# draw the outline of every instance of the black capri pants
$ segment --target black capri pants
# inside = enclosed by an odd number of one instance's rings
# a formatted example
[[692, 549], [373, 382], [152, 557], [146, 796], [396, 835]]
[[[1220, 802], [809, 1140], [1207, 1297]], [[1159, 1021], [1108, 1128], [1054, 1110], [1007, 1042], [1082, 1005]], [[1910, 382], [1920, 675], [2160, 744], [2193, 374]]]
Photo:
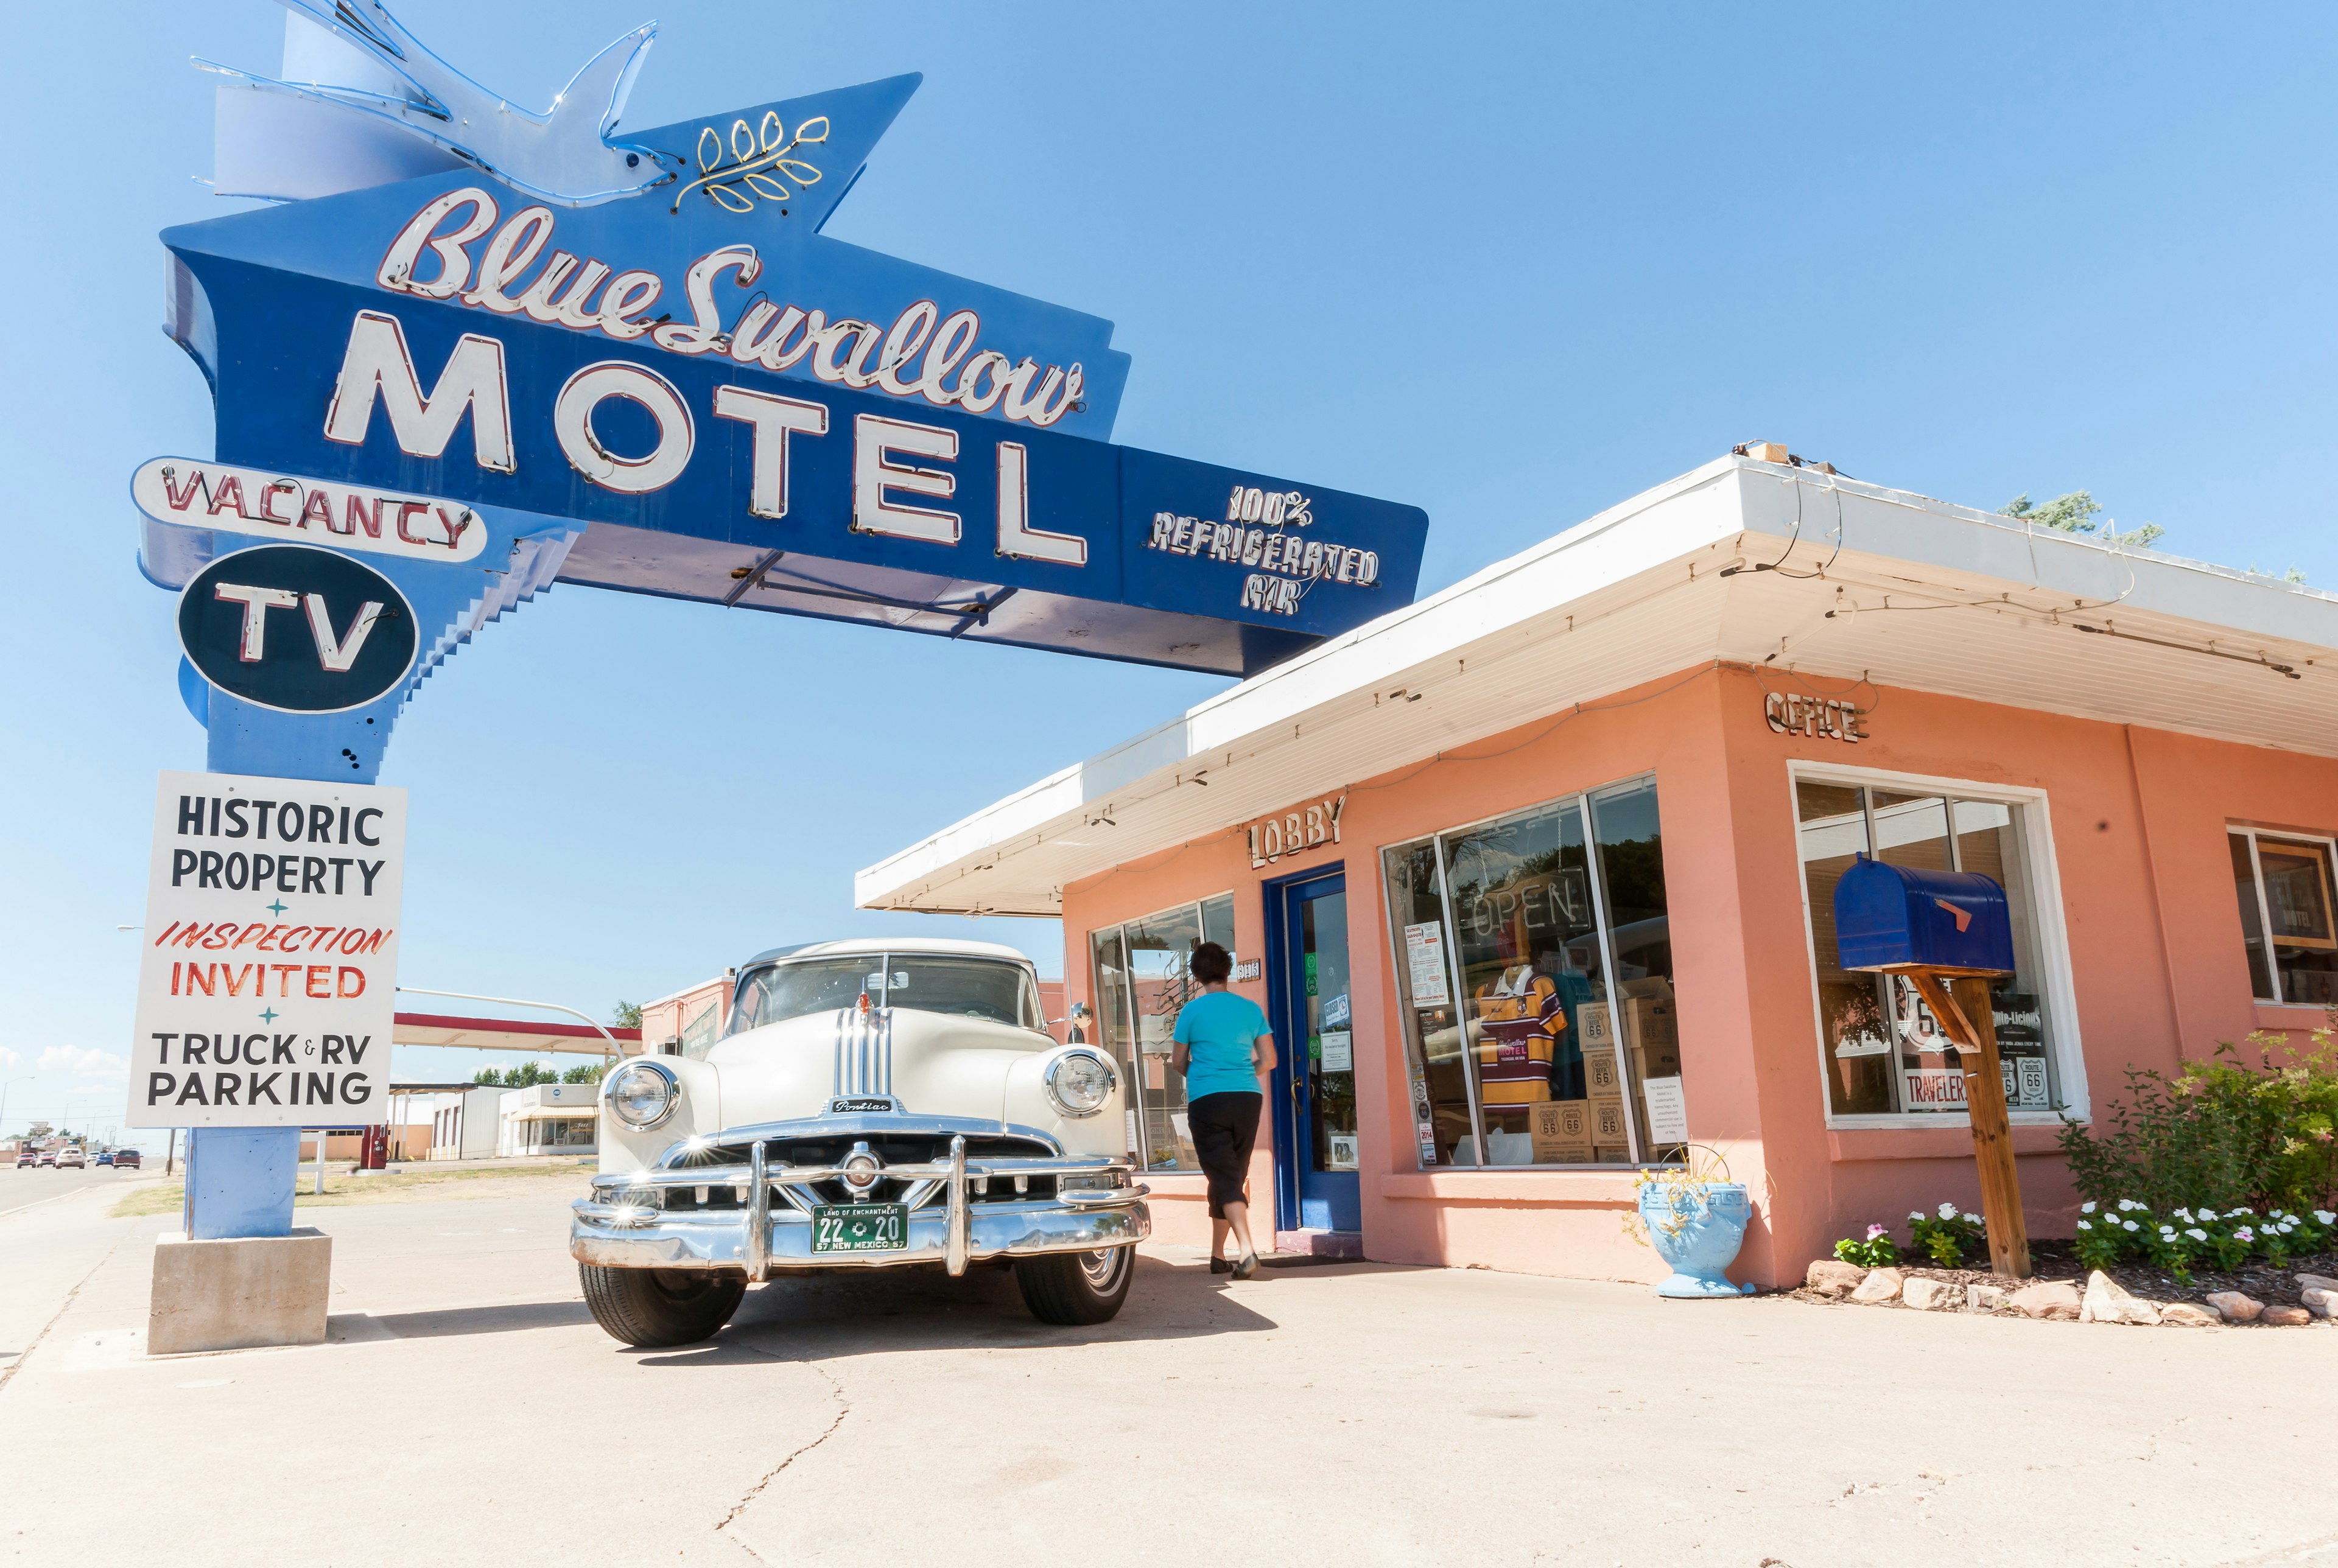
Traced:
[[1207, 1181], [1209, 1217], [1223, 1219], [1224, 1204], [1246, 1202], [1245, 1179], [1256, 1140], [1263, 1095], [1255, 1092], [1223, 1092], [1203, 1095], [1189, 1102], [1188, 1120], [1192, 1141]]

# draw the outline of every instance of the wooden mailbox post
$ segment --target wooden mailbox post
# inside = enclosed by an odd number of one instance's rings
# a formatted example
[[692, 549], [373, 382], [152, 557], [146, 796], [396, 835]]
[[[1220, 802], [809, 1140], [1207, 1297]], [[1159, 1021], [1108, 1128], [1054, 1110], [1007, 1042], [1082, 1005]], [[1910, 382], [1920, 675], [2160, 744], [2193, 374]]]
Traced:
[[2029, 1248], [1995, 1029], [1990, 981], [2015, 972], [2009, 911], [2003, 887], [1986, 876], [1898, 867], [1861, 857], [1837, 885], [1834, 904], [1841, 967], [1901, 975], [1915, 987], [1959, 1051], [1992, 1267], [2000, 1275], [2025, 1279], [2030, 1272]]

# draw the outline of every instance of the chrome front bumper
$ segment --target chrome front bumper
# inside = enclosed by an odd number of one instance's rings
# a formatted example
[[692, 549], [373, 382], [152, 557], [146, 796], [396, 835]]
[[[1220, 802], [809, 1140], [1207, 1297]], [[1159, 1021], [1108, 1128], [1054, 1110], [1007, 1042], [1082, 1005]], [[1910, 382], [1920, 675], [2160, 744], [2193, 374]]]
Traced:
[[[887, 1166], [883, 1175], [913, 1183], [905, 1247], [878, 1252], [812, 1252], [812, 1183], [839, 1177], [841, 1168], [767, 1167], [761, 1142], [752, 1146], [746, 1166], [673, 1168], [594, 1179], [594, 1197], [573, 1203], [571, 1254], [581, 1262], [600, 1267], [742, 1270], [752, 1282], [767, 1279], [773, 1269], [887, 1267], [938, 1262], [954, 1277], [977, 1259], [1105, 1249], [1143, 1241], [1151, 1232], [1145, 1187], [1130, 1180], [1133, 1168], [1126, 1160], [1080, 1157], [967, 1161], [963, 1137], [954, 1139], [948, 1161]], [[745, 1186], [748, 1199], [739, 1210], [671, 1210], [634, 1200], [645, 1190]], [[1036, 1176], [1056, 1178], [1059, 1195], [1050, 1200], [970, 1201], [972, 1181]], [[1063, 1190], [1063, 1180], [1117, 1180], [1127, 1184]]]

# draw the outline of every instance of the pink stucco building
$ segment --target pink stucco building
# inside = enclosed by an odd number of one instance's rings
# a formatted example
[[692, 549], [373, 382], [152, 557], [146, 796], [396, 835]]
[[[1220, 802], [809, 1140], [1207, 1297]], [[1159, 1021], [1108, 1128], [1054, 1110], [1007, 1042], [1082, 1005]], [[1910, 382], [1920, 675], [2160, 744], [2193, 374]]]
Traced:
[[2070, 1235], [2075, 1200], [2055, 1140], [2064, 1118], [2088, 1122], [2137, 1064], [2163, 1069], [2259, 1031], [2305, 1032], [2338, 1000], [2331, 838], [2338, 829], [2338, 600], [2299, 585], [2066, 534], [1762, 455], [1711, 462], [990, 806], [861, 874], [857, 897], [868, 907], [1062, 916], [1072, 1000], [1089, 1004], [1137, 1093], [1129, 1144], [1151, 1167], [1157, 1234], [1196, 1240], [1206, 1233], [1167, 1040], [1194, 941], [1226, 940], [1285, 1047], [1252, 1194], [1272, 1192], [1284, 1244], [1410, 1261], [1636, 1279], [1662, 1272], [1624, 1233], [1636, 1169], [1704, 1145], [1753, 1190], [1757, 1213], [1736, 1277], [1789, 1282], [1838, 1238], [1945, 1200], [1979, 1205], [1959, 1073], [1912, 993], [1835, 966], [1830, 892], [1855, 855], [1990, 874], [2009, 888], [2020, 969], [1996, 995], [2021, 1181], [2033, 1235]]

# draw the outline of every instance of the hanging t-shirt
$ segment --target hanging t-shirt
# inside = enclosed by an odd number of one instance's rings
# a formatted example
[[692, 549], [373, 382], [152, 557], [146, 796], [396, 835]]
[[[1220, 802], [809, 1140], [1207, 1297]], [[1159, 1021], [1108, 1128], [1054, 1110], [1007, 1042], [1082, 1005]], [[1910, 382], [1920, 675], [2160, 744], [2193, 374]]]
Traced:
[[1254, 1040], [1271, 1032], [1262, 1011], [1252, 1002], [1231, 992], [1206, 992], [1185, 1002], [1176, 1017], [1174, 1040], [1187, 1045], [1189, 1057], [1185, 1091], [1189, 1101], [1214, 1093], [1262, 1093], [1252, 1057]]
[[1528, 1104], [1552, 1099], [1550, 1074], [1558, 1033], [1567, 1027], [1557, 988], [1547, 977], [1536, 975], [1531, 965], [1519, 965], [1507, 970], [1475, 993], [1482, 1034], [1475, 1047], [1482, 1102], [1490, 1105]]

